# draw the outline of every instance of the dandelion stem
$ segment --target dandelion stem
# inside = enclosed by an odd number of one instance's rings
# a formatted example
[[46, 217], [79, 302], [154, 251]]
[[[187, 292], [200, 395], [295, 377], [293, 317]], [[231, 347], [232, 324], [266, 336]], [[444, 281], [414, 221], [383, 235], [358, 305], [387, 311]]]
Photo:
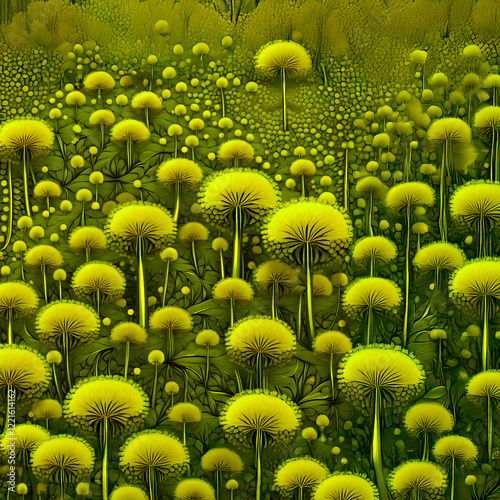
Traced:
[[302, 334], [302, 309], [303, 293], [302, 291], [299, 295], [298, 307], [297, 314], [297, 337], [300, 341]]
[[174, 222], [177, 222], [179, 217], [180, 205], [181, 190], [180, 183], [176, 182], [175, 185], [175, 199], [174, 214], [173, 216]]
[[424, 432], [423, 451], [423, 455], [422, 460], [424, 461], [428, 461], [429, 459], [429, 434], [428, 432]]
[[12, 324], [13, 320], [12, 315], [12, 310], [13, 309], [9, 308], [7, 313], [8, 323], [8, 344], [11, 345], [13, 344], [13, 326]]
[[200, 273], [198, 264], [197, 259], [195, 246], [195, 242], [193, 240], [191, 243], [191, 248], [193, 264], [195, 269], [195, 272], [198, 277], [200, 277]]
[[366, 340], [366, 344], [367, 346], [371, 344], [373, 336], [373, 309], [374, 308], [370, 307], [368, 308], [367, 323]]
[[283, 130], [287, 132], [287, 112], [286, 91], [286, 76], [285, 69], [283, 66], [281, 69], [282, 90], [283, 112]]
[[331, 386], [331, 390], [332, 402], [334, 402], [336, 397], [335, 383], [334, 370], [334, 355], [332, 352], [330, 355], [330, 372]]
[[410, 290], [410, 257], [411, 231], [410, 227], [411, 217], [411, 209], [409, 205], [406, 208], [406, 246], [405, 269], [405, 308], [404, 313], [403, 336], [403, 347], [405, 347], [407, 343], [408, 338], [409, 322], [409, 312]]
[[130, 355], [130, 342], [127, 341], [126, 344], [125, 362], [124, 369], [124, 378], [127, 379], [128, 377], [128, 370]]
[[72, 389], [71, 371], [70, 354], [68, 333], [67, 335], [66, 331], [64, 334], [63, 332], [63, 349], [65, 358], [68, 386], [68, 392]]
[[222, 251], [222, 249], [219, 250], [220, 260], [220, 269], [221, 279], [224, 279], [225, 277], [224, 265], [224, 261]]
[[225, 105], [225, 100], [223, 88], [221, 86], [220, 90], [221, 92], [221, 96], [222, 112], [222, 116], [224, 117], [226, 116]]
[[261, 462], [261, 456], [262, 440], [261, 431], [257, 429], [256, 450], [256, 463], [257, 479], [256, 496], [256, 500], [261, 500], [262, 477]]
[[489, 312], [488, 308], [487, 297], [485, 296], [483, 300], [483, 328], [482, 365], [483, 371], [488, 370], [490, 366], [489, 328]]
[[452, 456], [451, 479], [451, 483], [450, 500], [454, 500], [455, 484], [455, 458], [456, 457]]
[[442, 243], [447, 241], [447, 224], [446, 209], [447, 211], [446, 202], [446, 193], [447, 189], [446, 182], [448, 166], [448, 141], [446, 141], [443, 147], [442, 160], [440, 178], [440, 195], [439, 218], [439, 224]]
[[236, 207], [235, 211], [234, 238], [234, 244], [233, 265], [233, 269], [232, 278], [240, 278], [241, 270], [241, 254], [242, 220], [242, 215], [240, 207]]
[[108, 421], [105, 417], [103, 424], [103, 447], [102, 470], [102, 496], [103, 500], [108, 500], [108, 443], [109, 439], [108, 432]]
[[151, 406], [154, 411], [156, 400], [157, 385], [158, 371], [158, 363], [154, 363], [154, 379], [153, 390], [151, 400]]
[[208, 344], [206, 347], [206, 371], [205, 376], [206, 384], [208, 384], [210, 367], [210, 347]]
[[383, 471], [382, 441], [381, 438], [381, 424], [380, 420], [381, 416], [381, 404], [380, 391], [377, 387], [375, 391], [374, 410], [374, 416], [372, 450], [372, 459], [381, 500], [389, 500], [387, 489], [385, 483], [385, 479]]
[[235, 309], [234, 300], [232, 297], [230, 300], [230, 325], [231, 327], [234, 325], [235, 319]]
[[62, 405], [63, 401], [63, 399], [60, 388], [57, 375], [56, 366], [54, 362], [52, 365], [52, 370], [54, 383], [56, 388], [57, 396], [58, 394], [59, 401]]
[[146, 286], [146, 281], [144, 265], [144, 253], [143, 242], [142, 238], [139, 238], [137, 244], [137, 251], [138, 269], [137, 273], [138, 295], [139, 319], [139, 323], [141, 327], [146, 328], [147, 316]]
[[313, 286], [312, 263], [311, 248], [309, 243], [306, 243], [305, 250], [305, 258], [304, 258], [306, 269], [306, 295], [307, 299], [308, 319], [310, 338], [311, 342], [314, 339], [315, 335], [314, 319], [313, 306]]
[[373, 214], [373, 193], [374, 192], [370, 191], [369, 198], [369, 203], [368, 222], [368, 228], [370, 236], [373, 237], [374, 233], [372, 224]]
[[29, 199], [28, 173], [27, 169], [26, 148], [23, 148], [23, 177], [24, 189], [25, 201], [26, 215], [31, 218], [31, 211]]
[[169, 274], [170, 260], [167, 260], [167, 264], [166, 268], [164, 284], [163, 290], [162, 301], [162, 307], [164, 307], [166, 303], [166, 296], [168, 284]]

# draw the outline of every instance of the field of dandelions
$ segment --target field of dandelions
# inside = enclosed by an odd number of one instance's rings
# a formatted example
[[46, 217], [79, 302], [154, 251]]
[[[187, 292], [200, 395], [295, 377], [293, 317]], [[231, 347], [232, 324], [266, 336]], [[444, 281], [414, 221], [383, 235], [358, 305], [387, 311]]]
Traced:
[[[114, 0], [20, 0], [1, 3], [0, 72], [0, 319], [0, 495], [1, 499], [204, 500], [489, 500], [500, 499], [500, 257], [500, 38], [500, 8], [494, 0], [367, 2], [282, 1]], [[9, 395], [15, 390], [15, 431], [8, 428]], [[14, 462], [15, 486], [7, 481]]]

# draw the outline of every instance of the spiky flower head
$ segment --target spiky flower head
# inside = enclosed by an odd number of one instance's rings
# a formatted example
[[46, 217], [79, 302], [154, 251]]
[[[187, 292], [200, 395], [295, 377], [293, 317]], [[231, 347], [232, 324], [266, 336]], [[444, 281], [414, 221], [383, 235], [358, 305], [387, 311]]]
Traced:
[[306, 247], [310, 248], [312, 262], [321, 262], [346, 250], [351, 242], [352, 234], [352, 226], [348, 215], [337, 206], [323, 203], [313, 198], [307, 199], [301, 199], [279, 205], [266, 220], [262, 231], [263, 239], [265, 246], [280, 259], [290, 262], [302, 264]]
[[203, 347], [214, 347], [220, 344], [220, 336], [214, 330], [206, 329], [198, 333], [195, 340], [196, 344]]
[[436, 443], [433, 450], [434, 455], [437, 461], [444, 464], [449, 465], [454, 461], [456, 464], [460, 464], [464, 469], [468, 469], [474, 467], [478, 454], [478, 450], [475, 444], [468, 438], [457, 435], [451, 435], [440, 438]]
[[359, 180], [356, 185], [356, 191], [364, 196], [371, 195], [377, 199], [383, 199], [386, 194], [388, 190], [387, 186], [377, 177], [373, 175], [369, 175]]
[[220, 448], [213, 448], [206, 452], [201, 458], [201, 468], [206, 472], [217, 474], [223, 473], [230, 476], [242, 472], [244, 468], [244, 464], [240, 456], [235, 451], [222, 447]]
[[50, 433], [43, 427], [29, 423], [24, 424], [17, 424], [14, 429], [4, 433], [0, 439], [0, 450], [3, 456], [9, 456], [10, 446], [15, 441], [15, 453], [20, 464], [29, 463], [30, 456], [37, 447], [43, 442], [50, 438]]
[[372, 260], [376, 263], [386, 263], [395, 259], [397, 255], [397, 247], [392, 241], [382, 236], [373, 236], [371, 237], [364, 237], [356, 242], [353, 252], [353, 259], [357, 262], [364, 264]]
[[333, 286], [330, 280], [325, 276], [321, 274], [313, 274], [313, 297], [325, 296], [327, 297], [331, 295], [333, 291]]
[[83, 81], [84, 88], [88, 91], [94, 91], [99, 90], [102, 94], [110, 91], [114, 88], [116, 83], [112, 75], [104, 71], [98, 71], [87, 74]]
[[110, 132], [111, 140], [116, 143], [132, 143], [138, 145], [144, 144], [150, 139], [151, 133], [144, 123], [140, 121], [132, 119], [124, 119], [114, 125]]
[[290, 174], [294, 176], [303, 177], [301, 176], [308, 177], [313, 177], [316, 172], [316, 166], [311, 160], [301, 158], [296, 160], [291, 164], [290, 169]]
[[464, 264], [466, 258], [464, 252], [459, 248], [457, 246], [450, 243], [438, 242], [433, 242], [421, 248], [414, 257], [413, 264], [425, 271], [444, 271], [451, 272], [460, 267]]
[[16, 392], [16, 401], [34, 399], [41, 395], [47, 388], [51, 380], [51, 373], [49, 365], [39, 353], [28, 347], [23, 345], [14, 345], [0, 344], [0, 390], [0, 394], [3, 398], [7, 398], [7, 389], [14, 389]]
[[385, 202], [388, 207], [398, 212], [407, 208], [413, 208], [424, 205], [434, 205], [435, 194], [434, 190], [428, 185], [422, 182], [414, 182], [407, 182], [396, 185], [389, 190], [386, 197]]
[[421, 390], [425, 381], [425, 373], [421, 365], [414, 355], [403, 349], [382, 344], [373, 344], [368, 346], [360, 346], [346, 354], [340, 363], [338, 373], [339, 387], [353, 403], [356, 406], [365, 411], [370, 412], [376, 391], [382, 399], [400, 408]]
[[401, 291], [397, 284], [390, 280], [384, 278], [372, 277], [360, 278], [352, 282], [346, 290], [343, 296], [343, 306], [347, 313], [352, 317], [358, 317], [370, 309], [374, 311], [381, 312], [396, 313], [402, 299]]
[[140, 386], [133, 382], [117, 376], [99, 376], [80, 380], [67, 396], [64, 405], [64, 416], [70, 424], [84, 431], [98, 433], [103, 430], [106, 423], [110, 435], [137, 430], [144, 420], [147, 414], [149, 406], [149, 399]]
[[51, 399], [42, 399], [33, 404], [31, 411], [34, 415], [33, 419], [53, 420], [57, 420], [62, 418], [62, 407], [58, 400]]
[[37, 245], [26, 252], [24, 256], [24, 260], [27, 266], [35, 269], [44, 266], [48, 271], [52, 271], [63, 265], [63, 257], [60, 251], [56, 248], [50, 245], [42, 245]]
[[494, 315], [497, 310], [500, 297], [500, 259], [474, 259], [455, 271], [450, 279], [450, 296], [455, 303], [460, 307], [471, 309], [479, 314], [482, 312], [486, 303], [489, 314]]
[[224, 302], [228, 300], [232, 300], [241, 305], [252, 302], [254, 294], [251, 285], [243, 279], [237, 278], [225, 278], [215, 284], [212, 291], [214, 300], [220, 302]]
[[281, 320], [273, 319], [263, 316], [255, 316], [238, 321], [228, 332], [226, 338], [226, 349], [231, 360], [242, 365], [253, 367], [260, 363], [263, 368], [269, 368], [283, 365], [289, 362], [295, 353], [296, 345], [295, 336], [289, 326]]
[[0, 154], [6, 161], [23, 162], [23, 154], [28, 159], [33, 160], [40, 159], [48, 155], [51, 150], [54, 140], [54, 134], [48, 125], [44, 121], [33, 119], [18, 119], [5, 123], [0, 129]]
[[136, 482], [148, 482], [148, 474], [153, 472], [159, 481], [166, 482], [178, 479], [187, 468], [190, 460], [187, 448], [175, 437], [165, 432], [157, 430], [145, 430], [130, 437], [120, 449], [120, 467], [130, 479]]
[[64, 336], [72, 346], [77, 343], [86, 343], [91, 342], [97, 338], [100, 328], [100, 321], [94, 309], [83, 303], [67, 300], [51, 302], [47, 305], [38, 313], [36, 321], [36, 329], [41, 342], [49, 344], [62, 345]]
[[451, 412], [439, 403], [429, 402], [422, 402], [414, 405], [407, 411], [404, 420], [405, 425], [408, 431], [414, 436], [419, 437], [423, 434], [427, 433], [436, 434], [440, 434], [447, 431], [451, 431], [454, 425], [454, 420]]
[[240, 166], [250, 162], [254, 156], [254, 149], [250, 143], [239, 139], [235, 139], [226, 142], [221, 145], [218, 152], [218, 157], [220, 161], [229, 164], [239, 161]]
[[487, 370], [482, 372], [481, 372], [472, 377], [467, 386], [467, 394], [472, 400], [476, 400], [478, 402], [483, 402], [488, 399], [496, 403], [500, 403], [500, 370]]
[[215, 500], [215, 491], [211, 484], [201, 479], [185, 479], [180, 481], [176, 487], [174, 493], [174, 500]]
[[115, 115], [112, 110], [104, 109], [100, 109], [102, 110], [97, 110], [92, 113], [89, 118], [89, 125], [97, 127], [99, 126], [103, 126], [107, 128], [111, 127], [115, 123], [116, 119]]
[[162, 101], [158, 95], [153, 92], [148, 91], [144, 91], [137, 94], [133, 97], [131, 102], [131, 106], [134, 111], [139, 112], [143, 111], [147, 109], [151, 113], [159, 113], [162, 109]]
[[20, 281], [11, 281], [0, 284], [0, 316], [6, 319], [10, 313], [12, 319], [17, 319], [28, 316], [34, 313], [38, 305], [38, 298], [33, 288], [30, 286]]
[[149, 500], [149, 497], [144, 490], [138, 487], [124, 484], [118, 487], [113, 490], [110, 495], [110, 500]]
[[313, 350], [315, 354], [321, 358], [326, 359], [332, 356], [342, 356], [352, 349], [352, 341], [343, 332], [332, 330], [334, 331], [329, 331], [323, 332], [316, 336], [313, 343]]
[[379, 496], [376, 488], [371, 481], [364, 476], [347, 472], [345, 473], [336, 473], [328, 477], [321, 482], [315, 490], [311, 498], [313, 500], [343, 500], [347, 499], [358, 500], [378, 500]]
[[260, 390], [244, 391], [234, 396], [227, 402], [220, 415], [219, 420], [226, 437], [234, 446], [243, 449], [252, 449], [259, 434], [262, 439], [263, 448], [277, 449], [292, 440], [301, 424], [301, 417], [299, 407], [285, 396], [277, 393]]
[[223, 228], [230, 227], [236, 212], [240, 211], [243, 218], [244, 227], [257, 224], [276, 204], [280, 199], [280, 192], [275, 182], [270, 179], [266, 174], [256, 170], [229, 169], [210, 175], [202, 184], [199, 195], [199, 202], [206, 220]]
[[191, 331], [193, 326], [193, 321], [190, 314], [186, 310], [176, 306], [166, 306], [156, 310], [151, 316], [150, 321], [150, 329], [160, 335], [164, 335], [169, 331], [177, 333], [187, 333]]
[[191, 221], [178, 228], [177, 238], [180, 242], [186, 245], [190, 245], [193, 243], [197, 245], [201, 244], [207, 241], [210, 233], [207, 227], [199, 222], [195, 221]]
[[122, 344], [129, 342], [136, 345], [143, 345], [147, 343], [148, 336], [146, 330], [138, 324], [133, 322], [126, 321], [118, 324], [112, 329], [110, 336], [111, 340], [117, 343]]
[[191, 403], [185, 402], [181, 402], [176, 404], [169, 409], [168, 415], [168, 419], [172, 422], [184, 424], [200, 422], [202, 417], [200, 409], [195, 405]]
[[122, 271], [113, 265], [107, 262], [102, 262], [92, 261], [77, 268], [73, 275], [71, 286], [78, 298], [85, 300], [94, 299], [96, 294], [99, 294], [99, 302], [104, 303], [114, 302], [122, 297], [125, 291], [125, 277]]
[[275, 475], [273, 489], [278, 491], [281, 495], [288, 498], [293, 495], [298, 491], [312, 491], [319, 483], [325, 479], [329, 472], [327, 467], [318, 460], [308, 457], [297, 457], [284, 462], [275, 470]]
[[439, 145], [446, 143], [452, 147], [453, 152], [460, 152], [469, 147], [471, 142], [471, 130], [465, 121], [459, 118], [442, 118], [433, 121], [427, 131], [427, 139], [433, 143]]
[[418, 498], [432, 500], [437, 500], [442, 499], [446, 490], [447, 482], [447, 474], [442, 468], [430, 462], [422, 461], [409, 461], [401, 465], [391, 472], [388, 478], [388, 485], [397, 500], [405, 500], [409, 498]]
[[286, 264], [278, 260], [268, 260], [256, 268], [253, 273], [253, 280], [258, 290], [262, 293], [268, 293], [272, 290], [280, 295], [285, 295], [298, 283], [299, 277], [299, 272]]
[[61, 189], [60, 185], [53, 181], [45, 180], [46, 181], [41, 181], [36, 184], [34, 188], [33, 193], [35, 197], [40, 198], [56, 199], [60, 197], [62, 193], [62, 189]]
[[183, 191], [191, 191], [198, 188], [203, 178], [203, 173], [198, 164], [191, 160], [184, 158], [174, 158], [164, 162], [158, 167], [157, 174], [157, 179], [161, 186], [169, 192], [173, 191], [176, 185], [180, 186]]
[[472, 228], [478, 231], [489, 231], [492, 227], [496, 227], [500, 222], [500, 184], [487, 182], [480, 180], [469, 182], [455, 190], [450, 201], [450, 211], [452, 216], [467, 227]]
[[298, 43], [291, 41], [273, 41], [261, 47], [256, 56], [256, 66], [264, 75], [273, 76], [279, 76], [282, 72], [288, 77], [298, 77], [307, 73], [311, 68], [312, 64], [311, 59], [306, 49]]
[[146, 202], [129, 202], [115, 208], [108, 216], [105, 231], [112, 247], [119, 252], [136, 253], [141, 245], [143, 254], [155, 254], [167, 247], [174, 239], [177, 228], [170, 213], [161, 206]]
[[102, 229], [95, 226], [78, 227], [72, 232], [69, 238], [68, 243], [71, 249], [76, 252], [79, 253], [85, 252], [85, 250], [91, 250], [94, 255], [105, 252], [107, 249], [107, 240], [106, 235]]
[[475, 113], [473, 126], [478, 130], [481, 135], [489, 136], [500, 128], [500, 106], [485, 106]]
[[51, 483], [60, 483], [62, 478], [65, 482], [75, 482], [90, 475], [94, 467], [94, 452], [92, 447], [84, 440], [77, 437], [63, 434], [51, 437], [40, 444], [32, 455], [31, 464], [32, 470], [37, 479]]

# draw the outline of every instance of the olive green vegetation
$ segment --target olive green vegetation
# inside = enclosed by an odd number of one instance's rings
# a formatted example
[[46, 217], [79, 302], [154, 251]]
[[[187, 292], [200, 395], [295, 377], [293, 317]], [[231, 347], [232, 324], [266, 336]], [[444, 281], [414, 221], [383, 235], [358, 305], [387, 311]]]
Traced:
[[[7, 390], [17, 389], [17, 491], [7, 493], [6, 475], [0, 479], [1, 498], [136, 500], [412, 499], [493, 500], [500, 496], [499, 405], [500, 278], [499, 85], [500, 7], [495, 0], [338, 1], [58, 0], [25, 2], [1, 1], [0, 74], [0, 322], [0, 408], [8, 408]], [[8, 434], [1, 434], [0, 455], [6, 458]]]

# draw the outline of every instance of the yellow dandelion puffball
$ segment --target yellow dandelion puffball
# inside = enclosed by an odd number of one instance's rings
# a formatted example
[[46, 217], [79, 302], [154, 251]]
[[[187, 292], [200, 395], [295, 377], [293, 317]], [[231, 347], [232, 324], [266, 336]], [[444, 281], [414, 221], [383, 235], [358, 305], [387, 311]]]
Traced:
[[396, 468], [391, 474], [388, 479], [389, 486], [397, 498], [407, 498], [414, 495], [432, 498], [441, 498], [447, 485], [447, 476], [444, 470], [440, 467], [432, 463], [423, 461], [411, 461], [403, 464]]
[[154, 24], [155, 29], [159, 34], [164, 35], [168, 34], [170, 31], [170, 27], [168, 21], [164, 20], [159, 20]]
[[300, 426], [301, 419], [298, 407], [290, 400], [282, 395], [258, 390], [254, 391], [245, 391], [236, 395], [228, 401], [219, 418], [222, 427], [228, 440], [237, 447], [254, 449], [254, 435], [259, 431], [265, 443], [267, 448], [274, 449], [292, 440]]
[[34, 196], [38, 198], [55, 199], [59, 198], [61, 196], [62, 192], [60, 185], [55, 182], [51, 181], [39, 181], [35, 186], [33, 192]]
[[103, 109], [105, 110], [98, 110], [92, 113], [89, 118], [89, 126], [103, 126], [108, 128], [115, 124], [116, 118], [113, 112], [110, 110]]
[[404, 182], [406, 183], [397, 184], [388, 191], [386, 198], [386, 205], [393, 210], [398, 211], [409, 207], [413, 208], [418, 206], [427, 205], [433, 205], [434, 201], [434, 190], [426, 184], [422, 182]]
[[61, 404], [57, 400], [49, 399], [43, 399], [36, 402], [33, 406], [31, 410], [34, 416], [33, 419], [53, 420], [52, 419], [56, 420], [62, 418], [63, 411]]
[[245, 141], [236, 139], [225, 142], [221, 145], [218, 152], [218, 157], [220, 161], [228, 163], [234, 162], [235, 166], [243, 165], [251, 161], [254, 156], [254, 149], [251, 144]]
[[53, 270], [63, 265], [63, 257], [60, 251], [54, 247], [49, 245], [37, 245], [24, 254], [24, 260], [26, 265], [32, 268], [39, 268], [43, 266], [48, 270]]
[[500, 370], [486, 370], [486, 371], [479, 373], [472, 377], [467, 387], [467, 394], [472, 397], [483, 398], [489, 398], [494, 401], [500, 401]]
[[180, 481], [176, 487], [174, 493], [174, 500], [215, 500], [215, 490], [211, 484], [201, 479], [185, 479]]
[[460, 152], [467, 148], [471, 142], [471, 130], [465, 121], [459, 118], [442, 118], [433, 121], [427, 131], [427, 139], [438, 144], [446, 143], [453, 144], [454, 152]]
[[60, 364], [62, 361], [62, 354], [58, 351], [54, 350], [47, 352], [46, 359], [47, 363], [52, 364]]
[[41, 443], [50, 438], [50, 434], [47, 430], [40, 426], [29, 423], [25, 424], [17, 424], [13, 430], [6, 432], [0, 437], [0, 451], [4, 454], [8, 455], [10, 450], [9, 444], [15, 441], [15, 452], [20, 460], [30, 459], [29, 458], [31, 454], [37, 447]]
[[317, 439], [318, 438], [318, 434], [315, 428], [311, 427], [307, 427], [302, 430], [302, 438], [309, 442], [310, 442]]
[[497, 184], [488, 183], [480, 181], [473, 181], [460, 187], [454, 192], [450, 201], [450, 211], [452, 216], [463, 222], [468, 226], [474, 228], [477, 232], [484, 231], [483, 224], [487, 226], [498, 224], [498, 212], [500, 208], [500, 186]]
[[90, 494], [90, 487], [89, 483], [85, 482], [81, 482], [76, 485], [75, 489], [75, 493], [78, 495], [85, 496]]
[[203, 330], [197, 334], [195, 341], [197, 345], [204, 347], [214, 347], [220, 344], [220, 336], [214, 330], [206, 329], [208, 330]]
[[110, 91], [114, 88], [116, 83], [112, 75], [106, 72], [102, 71], [99, 71], [88, 74], [84, 79], [83, 84], [85, 89], [89, 91], [97, 91], [100, 93], [106, 93]]
[[78, 298], [84, 300], [88, 300], [93, 298], [99, 303], [106, 303], [113, 302], [121, 298], [125, 291], [125, 277], [123, 272], [108, 262], [101, 262], [93, 261], [83, 265], [76, 269], [73, 275], [71, 286]]
[[435, 242], [421, 248], [416, 254], [413, 261], [414, 265], [426, 271], [445, 271], [450, 272], [464, 265], [466, 258], [464, 252], [456, 246], [449, 243]]
[[174, 395], [178, 393], [180, 389], [179, 385], [175, 382], [174, 381], [170, 381], [165, 384], [165, 388], [164, 389], [166, 393], [170, 395]]
[[467, 468], [471, 467], [475, 461], [478, 455], [478, 450], [475, 444], [468, 438], [456, 435], [450, 435], [441, 438], [436, 443], [433, 450], [434, 455], [439, 462], [448, 463], [453, 460]]
[[171, 407], [168, 413], [168, 419], [172, 422], [184, 424], [200, 422], [202, 417], [200, 409], [195, 405], [191, 403], [178, 403]]
[[229, 246], [229, 244], [225, 238], [221, 237], [216, 237], [212, 242], [212, 249], [215, 251], [222, 251], [224, 252], [228, 250]]
[[50, 128], [44, 122], [33, 119], [18, 119], [6, 123], [0, 129], [0, 155], [5, 159], [9, 161], [22, 162], [25, 153], [28, 160], [33, 160], [40, 159], [48, 155], [52, 147], [54, 140], [54, 134]]
[[382, 236], [374, 236], [372, 237], [366, 237], [357, 241], [353, 251], [353, 259], [357, 262], [364, 264], [367, 262], [373, 261], [378, 264], [381, 263], [386, 263], [395, 259], [397, 255], [397, 247], [392, 241]]
[[296, 339], [289, 326], [280, 320], [257, 316], [244, 319], [236, 323], [228, 332], [226, 338], [226, 349], [231, 360], [237, 363], [253, 367], [260, 363], [263, 368], [270, 368], [285, 364], [293, 357], [296, 347]]
[[79, 91], [74, 90], [70, 92], [66, 96], [65, 100], [67, 105], [70, 106], [76, 106], [78, 107], [83, 105], [86, 104], [86, 95]]
[[313, 296], [317, 297], [318, 296], [330, 296], [333, 291], [333, 286], [331, 282], [327, 277], [320, 274], [314, 274], [313, 277]]
[[105, 252], [108, 248], [106, 235], [102, 229], [94, 226], [90, 226], [86, 227], [81, 227], [74, 230], [70, 235], [68, 243], [72, 250], [78, 253], [92, 252], [93, 255]]
[[152, 92], [148, 91], [144, 91], [139, 93], [134, 96], [131, 102], [131, 106], [134, 111], [139, 112], [147, 110], [151, 113], [159, 113], [162, 109], [162, 102], [159, 96]]
[[244, 304], [252, 302], [254, 294], [251, 285], [243, 279], [237, 278], [225, 278], [214, 285], [212, 292], [215, 301], [223, 302], [230, 300], [240, 304]]
[[203, 177], [203, 173], [200, 167], [195, 162], [185, 158], [173, 158], [175, 159], [168, 160], [159, 165], [157, 172], [157, 179], [161, 186], [168, 191], [173, 191], [176, 186], [181, 187], [183, 191], [189, 191], [197, 189], [201, 182]]
[[63, 339], [70, 342], [91, 342], [97, 337], [100, 327], [100, 322], [95, 311], [87, 305], [72, 301], [62, 300], [64, 301], [55, 301], [48, 304], [38, 313], [36, 323], [36, 328], [41, 342], [51, 344], [62, 345]]
[[274, 488], [279, 491], [282, 496], [294, 495], [296, 491], [313, 490], [319, 483], [325, 479], [329, 472], [327, 467], [320, 462], [312, 458], [307, 457], [301, 458], [300, 457], [288, 460], [279, 466], [275, 473]]
[[30, 315], [34, 313], [38, 305], [38, 298], [33, 288], [20, 281], [11, 281], [0, 284], [0, 316], [6, 320], [10, 314], [12, 319], [19, 319]]
[[146, 330], [136, 323], [132, 322], [121, 322], [114, 327], [111, 332], [110, 337], [112, 341], [119, 344], [123, 344], [129, 342], [136, 345], [143, 345], [147, 343], [148, 336]]
[[144, 123], [133, 119], [125, 119], [115, 124], [111, 130], [111, 139], [115, 142], [120, 143], [124, 142], [138, 144], [138, 145], [146, 143], [150, 139], [151, 133]]
[[342, 356], [352, 349], [352, 341], [342, 332], [333, 330], [320, 333], [314, 340], [313, 345], [313, 350], [315, 354], [322, 358], [326, 359], [335, 356]]
[[304, 259], [304, 250], [308, 247], [311, 253], [310, 259], [314, 262], [324, 261], [330, 256], [347, 248], [351, 240], [352, 230], [351, 223], [347, 215], [335, 206], [326, 204], [312, 199], [302, 199], [297, 202], [285, 204], [278, 208], [266, 221], [263, 231], [263, 239], [266, 247], [283, 259], [301, 264]]
[[299, 282], [299, 272], [286, 264], [278, 260], [270, 260], [256, 268], [253, 274], [254, 281], [257, 288], [263, 293], [267, 293], [272, 290], [281, 294], [286, 294]]
[[231, 475], [240, 473], [244, 468], [244, 464], [240, 456], [235, 452], [227, 448], [213, 448], [204, 454], [201, 458], [201, 467], [205, 472], [209, 472], [213, 474], [225, 473]]
[[177, 238], [180, 242], [186, 245], [191, 245], [192, 242], [196, 245], [199, 245], [207, 241], [210, 234], [208, 228], [199, 222], [193, 221], [185, 224], [178, 229]]
[[305, 73], [311, 69], [311, 59], [306, 49], [297, 43], [290, 41], [275, 41], [264, 46], [258, 53], [256, 57], [256, 67], [266, 74], [276, 76], [283, 72], [289, 77], [295, 77]]
[[338, 473], [323, 480], [313, 492], [312, 500], [327, 500], [340, 499], [344, 497], [356, 500], [378, 500], [378, 492], [374, 485], [366, 478], [350, 473]]
[[168, 332], [182, 333], [186, 333], [190, 332], [193, 326], [193, 321], [190, 314], [186, 310], [176, 306], [166, 306], [156, 310], [152, 315], [150, 319], [150, 329], [160, 335], [164, 335]]
[[138, 487], [134, 486], [127, 485], [123, 485], [116, 488], [112, 491], [110, 495], [109, 500], [149, 500], [149, 496], [147, 495], [145, 491]]
[[454, 425], [454, 420], [450, 411], [438, 403], [428, 402], [414, 404], [406, 413], [404, 421], [406, 427], [409, 432], [415, 436], [419, 436], [424, 433], [440, 434], [443, 432], [450, 431]]
[[160, 258], [164, 261], [176, 261], [178, 257], [178, 253], [176, 249], [172, 247], [166, 247], [160, 254]]
[[306, 159], [298, 159], [293, 162], [290, 167], [290, 174], [295, 176], [302, 177], [300, 176], [308, 177], [313, 177], [316, 173], [316, 168], [315, 164], [311, 161]]

